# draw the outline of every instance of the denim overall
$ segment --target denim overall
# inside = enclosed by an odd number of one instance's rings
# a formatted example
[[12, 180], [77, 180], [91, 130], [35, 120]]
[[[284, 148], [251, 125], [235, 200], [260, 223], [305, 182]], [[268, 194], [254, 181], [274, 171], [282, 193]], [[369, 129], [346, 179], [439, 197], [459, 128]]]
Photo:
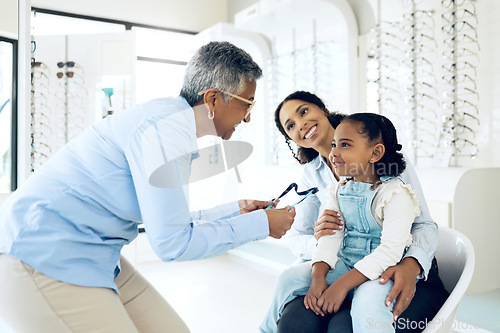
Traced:
[[[375, 220], [371, 212], [372, 202], [380, 187], [372, 190], [372, 184], [352, 181], [348, 181], [343, 185], [339, 186], [337, 196], [339, 207], [343, 217], [345, 232], [342, 245], [338, 254], [339, 259], [336, 264], [334, 270], [330, 270], [325, 277], [329, 286], [341, 276], [353, 268], [355, 263], [371, 253], [380, 243], [382, 229]], [[353, 329], [354, 333], [363, 332], [395, 332], [391, 325], [394, 302], [388, 308], [385, 304], [385, 300], [392, 287], [392, 279], [382, 286], [377, 280], [365, 282], [353, 290], [353, 298], [351, 312], [353, 319]], [[276, 285], [273, 299], [270, 307], [260, 327], [260, 332], [268, 333], [277, 331], [277, 322], [286, 304], [298, 296], [302, 296], [306, 294], [311, 283], [311, 262], [305, 262], [284, 271], [280, 276]], [[394, 177], [380, 177], [383, 183], [394, 179]]]
[[372, 190], [372, 184], [352, 181], [348, 181], [345, 185], [339, 187], [337, 194], [337, 199], [341, 213], [345, 222], [345, 233], [342, 245], [338, 255], [348, 269], [352, 269], [356, 263], [374, 250], [380, 243], [381, 233], [382, 229], [371, 214], [371, 205], [374, 197], [378, 191], [379, 186]]

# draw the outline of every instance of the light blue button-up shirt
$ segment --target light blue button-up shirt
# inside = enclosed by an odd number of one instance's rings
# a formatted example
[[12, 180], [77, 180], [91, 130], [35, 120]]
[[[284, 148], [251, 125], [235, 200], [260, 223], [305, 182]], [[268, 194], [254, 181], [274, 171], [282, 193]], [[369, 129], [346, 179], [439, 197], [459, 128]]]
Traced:
[[117, 291], [113, 280], [119, 274], [119, 261], [121, 248], [132, 241], [138, 235], [138, 224], [143, 223], [150, 243], [157, 255], [164, 261], [198, 259], [219, 255], [246, 242], [266, 238], [269, 233], [268, 218], [263, 210], [241, 215], [236, 201], [207, 210], [190, 213], [185, 186], [162, 188], [149, 184], [149, 168], [163, 157], [147, 156], [153, 151], [145, 133], [156, 127], [164, 158], [176, 159], [178, 170], [189, 173], [192, 159], [196, 157], [196, 135], [194, 111], [182, 97], [157, 99], [134, 107], [104, 119], [67, 144], [39, 169], [0, 206], [0, 252], [16, 257], [49, 277], [75, 285], [110, 288]]
[[[292, 252], [302, 260], [311, 260], [313, 254], [315, 250], [317, 242], [314, 236], [314, 225], [320, 215], [325, 210], [328, 200], [325, 189], [336, 181], [331, 170], [320, 155], [310, 162], [304, 165], [300, 188], [305, 188], [318, 187], [319, 192], [306, 198], [301, 204], [296, 207], [296, 217], [289, 234], [289, 243]], [[413, 257], [418, 261], [423, 270], [419, 277], [426, 279], [432, 263], [433, 258], [438, 246], [438, 227], [431, 217], [420, 183], [413, 167], [406, 157], [407, 165], [405, 170], [400, 176], [404, 183], [410, 184], [417, 194], [419, 198], [419, 206], [421, 213], [413, 222], [411, 232], [413, 241], [411, 246], [406, 250], [405, 257]]]

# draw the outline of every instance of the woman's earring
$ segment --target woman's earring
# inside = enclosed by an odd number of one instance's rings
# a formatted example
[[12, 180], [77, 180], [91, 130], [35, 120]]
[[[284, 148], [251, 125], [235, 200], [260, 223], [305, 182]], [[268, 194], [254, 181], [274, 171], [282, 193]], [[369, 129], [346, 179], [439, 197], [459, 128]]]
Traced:
[[210, 120], [214, 119], [215, 115], [214, 111], [210, 111], [209, 109], [208, 113], [208, 117]]

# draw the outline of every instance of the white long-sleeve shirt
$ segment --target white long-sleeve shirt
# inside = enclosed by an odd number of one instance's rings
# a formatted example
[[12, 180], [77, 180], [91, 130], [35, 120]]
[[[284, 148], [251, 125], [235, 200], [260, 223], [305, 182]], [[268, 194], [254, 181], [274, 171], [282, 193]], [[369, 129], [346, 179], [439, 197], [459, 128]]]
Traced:
[[[411, 244], [412, 240], [410, 229], [415, 217], [420, 214], [419, 201], [415, 192], [411, 189], [411, 185], [406, 185], [397, 179], [381, 184], [371, 204], [371, 214], [382, 229], [381, 244], [371, 253], [356, 263], [354, 267], [364, 275], [371, 280], [376, 279], [389, 267], [398, 263], [402, 256], [405, 248]], [[337, 261], [337, 254], [342, 243], [344, 232], [339, 230], [335, 235], [324, 236], [320, 238], [312, 258], [312, 263], [323, 261], [333, 269]], [[340, 183], [330, 186], [326, 191], [329, 203], [328, 209], [339, 211], [336, 193]]]
[[[291, 251], [303, 261], [311, 260], [313, 254], [316, 248], [317, 242], [314, 236], [314, 224], [317, 220], [319, 216], [326, 208], [327, 201], [326, 188], [337, 183], [332, 172], [320, 155], [303, 167], [303, 171], [299, 187], [302, 188], [319, 187], [319, 191], [305, 199], [301, 204], [296, 207], [296, 214], [295, 219], [289, 234], [289, 242]], [[423, 269], [419, 277], [426, 279], [433, 259], [438, 246], [438, 227], [431, 217], [417, 176], [410, 162], [406, 158], [407, 162], [406, 170], [399, 176], [405, 184], [410, 184], [417, 194], [420, 202], [419, 206], [421, 213], [414, 221], [411, 231], [413, 242], [406, 252], [404, 257], [414, 257]]]
[[[118, 266], [121, 248], [137, 237], [139, 223], [143, 223], [152, 248], [163, 261], [199, 259], [218, 255], [247, 242], [266, 238], [269, 233], [267, 214], [262, 210], [241, 215], [237, 202], [222, 205], [209, 210], [190, 213], [186, 185], [197, 150], [194, 111], [182, 97], [157, 99], [128, 109], [100, 121], [65, 146], [40, 168], [0, 206], [0, 252], [16, 257], [42, 273], [60, 281], [82, 286], [105, 287], [117, 290], [114, 280], [120, 270]], [[166, 182], [180, 180], [180, 186], [157, 187], [150, 183], [150, 173], [167, 161], [173, 161], [171, 172], [159, 176]]]

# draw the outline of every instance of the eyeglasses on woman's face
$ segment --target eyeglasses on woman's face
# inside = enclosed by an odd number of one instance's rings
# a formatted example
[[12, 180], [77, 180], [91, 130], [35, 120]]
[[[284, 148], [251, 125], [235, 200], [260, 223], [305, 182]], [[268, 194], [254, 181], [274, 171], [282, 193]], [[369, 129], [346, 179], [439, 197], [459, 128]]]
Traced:
[[[216, 91], [230, 96], [244, 102], [248, 104], [247, 112], [244, 118], [246, 119], [249, 115], [252, 109], [256, 102], [255, 100], [249, 100], [240, 96], [227, 92], [220, 90], [218, 90]], [[208, 89], [198, 93], [200, 96], [206, 93], [206, 92]]]

